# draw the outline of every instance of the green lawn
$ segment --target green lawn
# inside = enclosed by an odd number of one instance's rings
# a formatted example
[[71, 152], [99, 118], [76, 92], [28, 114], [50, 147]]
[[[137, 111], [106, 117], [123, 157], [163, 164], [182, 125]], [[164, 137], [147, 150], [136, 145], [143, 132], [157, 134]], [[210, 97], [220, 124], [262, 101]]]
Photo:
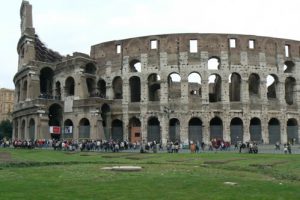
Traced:
[[[178, 199], [182, 200], [189, 199], [220, 199], [224, 200], [231, 199], [254, 199], [258, 200], [265, 199], [275, 200], [279, 199], [300, 200], [300, 155], [261, 154], [253, 155], [247, 154], [227, 153], [175, 154], [160, 153], [156, 154], [120, 153], [67, 152], [47, 150], [28, 150], [0, 149], [0, 199], [84, 199], [149, 199], [153, 200], [160, 199]], [[144, 167], [141, 172], [119, 172], [103, 170], [102, 167], [119, 166], [124, 165], [135, 165]], [[234, 182], [238, 185], [225, 185], [224, 182]]]

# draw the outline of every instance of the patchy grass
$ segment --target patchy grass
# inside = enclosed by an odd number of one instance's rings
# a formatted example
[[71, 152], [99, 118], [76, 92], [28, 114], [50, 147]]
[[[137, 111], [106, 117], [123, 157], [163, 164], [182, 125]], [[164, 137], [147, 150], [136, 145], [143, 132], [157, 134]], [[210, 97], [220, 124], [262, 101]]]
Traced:
[[[281, 199], [296, 200], [300, 199], [300, 156], [296, 155], [260, 154], [255, 155], [245, 154], [229, 153], [175, 154], [164, 153], [154, 154], [122, 153], [66, 152], [47, 150], [28, 150], [0, 149], [0, 193], [1, 199], [128, 199], [220, 199], [268, 199], [272, 200]], [[143, 170], [139, 172], [121, 172], [102, 170], [103, 167], [121, 166], [123, 165], [141, 166]], [[223, 182], [232, 182], [237, 184], [227, 185]]]

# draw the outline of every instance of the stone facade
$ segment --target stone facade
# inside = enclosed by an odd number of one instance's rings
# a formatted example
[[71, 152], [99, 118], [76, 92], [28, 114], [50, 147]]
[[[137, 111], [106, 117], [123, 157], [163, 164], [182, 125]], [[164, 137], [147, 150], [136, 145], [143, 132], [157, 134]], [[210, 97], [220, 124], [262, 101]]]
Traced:
[[2, 88], [0, 90], [0, 121], [6, 120], [10, 120], [11, 122], [11, 115], [13, 111], [14, 99], [14, 90]]
[[[37, 138], [108, 139], [137, 141], [141, 140], [166, 142], [168, 140], [180, 140], [181, 142], [196, 141], [208, 143], [211, 139], [219, 139], [232, 142], [253, 140], [266, 143], [285, 142], [292, 140], [298, 142], [300, 136], [298, 126], [300, 118], [299, 112], [300, 98], [300, 42], [292, 40], [248, 35], [224, 34], [201, 34], [197, 33], [158, 35], [147, 36], [107, 42], [91, 46], [90, 55], [76, 52], [71, 56], [62, 56], [58, 53], [46, 48], [35, 33], [32, 23], [31, 5], [24, 0], [21, 7], [21, 25], [22, 36], [18, 42], [19, 67], [14, 79], [16, 87], [13, 118], [14, 128], [13, 137], [22, 139]], [[49, 127], [58, 128], [57, 134], [52, 134]]]

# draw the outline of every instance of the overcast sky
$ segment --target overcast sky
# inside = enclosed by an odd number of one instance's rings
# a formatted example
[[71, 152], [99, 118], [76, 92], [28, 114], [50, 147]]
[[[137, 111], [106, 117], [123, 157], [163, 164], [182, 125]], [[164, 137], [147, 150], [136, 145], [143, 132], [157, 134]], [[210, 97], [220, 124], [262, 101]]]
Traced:
[[[300, 40], [300, 0], [260, 0], [29, 0], [33, 7], [33, 24], [37, 33], [42, 41], [50, 48], [61, 53], [62, 55], [71, 54], [75, 51], [89, 53], [91, 45], [107, 41], [149, 35], [171, 33], [187, 33], [191, 32], [204, 33], [227, 33], [244, 34], [275, 37]], [[0, 61], [1, 65], [0, 80], [0, 88], [10, 88], [14, 90], [13, 77], [17, 70], [17, 64], [18, 58], [16, 47], [20, 34], [20, 20], [19, 11], [22, 0], [8, 0], [2, 3], [0, 15], [0, 24], [1, 28], [0, 35]]]

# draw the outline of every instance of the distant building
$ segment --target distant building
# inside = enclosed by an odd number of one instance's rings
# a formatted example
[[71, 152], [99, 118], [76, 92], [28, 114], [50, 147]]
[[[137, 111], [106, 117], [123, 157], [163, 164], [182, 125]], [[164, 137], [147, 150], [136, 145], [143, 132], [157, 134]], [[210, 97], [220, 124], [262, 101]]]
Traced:
[[14, 100], [14, 90], [2, 88], [0, 90], [0, 121], [7, 120], [7, 119], [11, 120], [11, 114], [13, 110]]

